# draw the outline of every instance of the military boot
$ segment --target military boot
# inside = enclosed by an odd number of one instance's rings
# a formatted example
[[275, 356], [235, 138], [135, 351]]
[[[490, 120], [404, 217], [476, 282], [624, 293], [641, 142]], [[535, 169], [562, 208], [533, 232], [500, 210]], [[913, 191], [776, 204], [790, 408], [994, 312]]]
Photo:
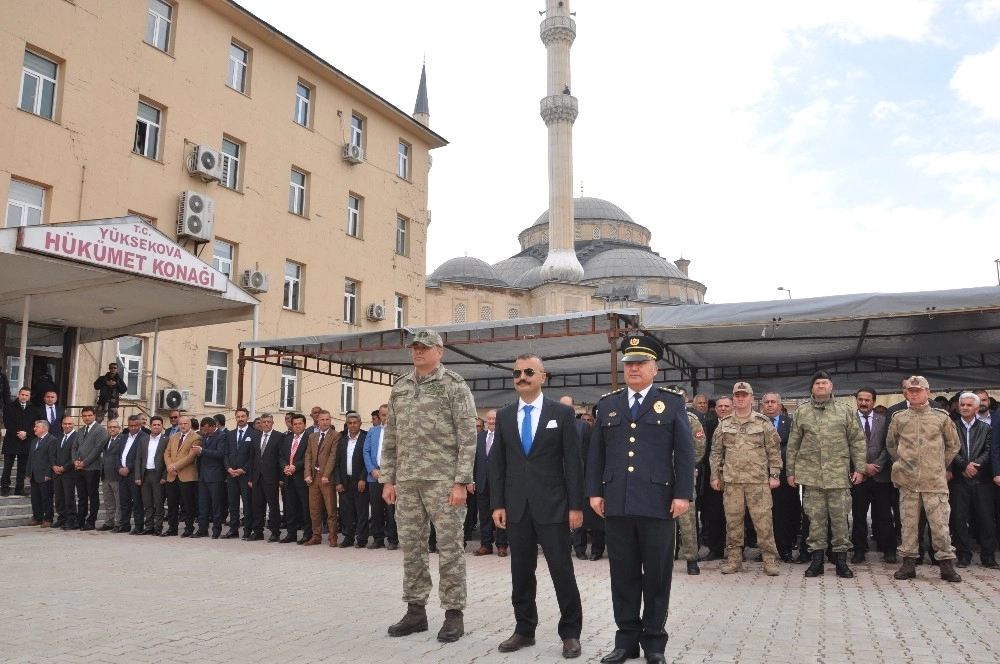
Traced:
[[804, 576], [810, 578], [824, 574], [824, 558], [825, 552], [821, 550], [812, 552], [812, 559], [811, 563], [804, 573]]
[[905, 557], [904, 555], [902, 565], [898, 571], [893, 574], [895, 579], [900, 580], [912, 579], [916, 577], [916, 569], [917, 559], [912, 557]]
[[853, 571], [848, 567], [847, 560], [847, 552], [837, 552], [835, 555], [835, 563], [836, 575], [841, 578], [853, 578], [854, 576]]
[[780, 573], [774, 557], [766, 555], [763, 558], [763, 567], [764, 573], [768, 576], [778, 576]]
[[731, 574], [741, 572], [743, 571], [742, 562], [742, 552], [738, 549], [734, 548], [728, 552], [728, 560], [721, 568], [721, 574]]
[[462, 610], [454, 609], [447, 609], [445, 615], [445, 619], [441, 628], [437, 636], [437, 640], [441, 642], [456, 642], [464, 633], [464, 623]]
[[425, 606], [411, 603], [408, 606], [407, 612], [401, 620], [388, 628], [388, 634], [395, 637], [404, 636], [418, 632], [428, 631], [428, 624]]
[[961, 581], [961, 577], [954, 569], [954, 559], [945, 559], [940, 561], [939, 565], [940, 567], [940, 578], [949, 582], [954, 582], [956, 583]]

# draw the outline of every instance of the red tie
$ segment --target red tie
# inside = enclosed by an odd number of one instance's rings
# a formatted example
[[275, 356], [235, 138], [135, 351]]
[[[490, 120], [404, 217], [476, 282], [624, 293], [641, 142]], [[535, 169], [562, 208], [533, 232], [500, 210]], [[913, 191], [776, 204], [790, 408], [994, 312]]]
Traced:
[[293, 439], [293, 443], [291, 448], [291, 452], [289, 460], [289, 465], [294, 465], [294, 457], [296, 453], [300, 440], [300, 436], [295, 436]]

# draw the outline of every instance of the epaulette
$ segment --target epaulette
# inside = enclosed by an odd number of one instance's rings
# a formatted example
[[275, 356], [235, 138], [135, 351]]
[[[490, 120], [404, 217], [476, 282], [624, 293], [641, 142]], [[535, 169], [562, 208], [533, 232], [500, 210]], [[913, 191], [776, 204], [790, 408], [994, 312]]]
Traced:
[[622, 387], [620, 388], [604, 394], [600, 397], [600, 399], [619, 393], [625, 390], [626, 388], [627, 387]]
[[672, 394], [678, 396], [683, 397], [684, 395], [682, 391], [678, 389], [670, 387], [662, 387], [658, 386], [657, 388], [660, 392], [664, 392]]
[[448, 376], [453, 379], [457, 380], [459, 382], [465, 382], [463, 377], [455, 371], [445, 368], [444, 375]]

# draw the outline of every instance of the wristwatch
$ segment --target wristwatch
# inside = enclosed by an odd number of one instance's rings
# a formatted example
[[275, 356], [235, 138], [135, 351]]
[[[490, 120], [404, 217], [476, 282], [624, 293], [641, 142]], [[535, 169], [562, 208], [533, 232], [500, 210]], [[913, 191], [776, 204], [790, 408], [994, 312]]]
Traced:
[[776, 474], [772, 474], [769, 476], [773, 479], [780, 479], [780, 473]]

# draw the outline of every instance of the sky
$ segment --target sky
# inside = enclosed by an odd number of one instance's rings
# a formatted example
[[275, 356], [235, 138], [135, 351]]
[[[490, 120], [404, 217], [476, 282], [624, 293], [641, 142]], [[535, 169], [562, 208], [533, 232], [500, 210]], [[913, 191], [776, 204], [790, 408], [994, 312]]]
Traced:
[[[574, 194], [610, 200], [652, 232], [652, 249], [667, 259], [689, 258], [691, 278], [707, 285], [706, 302], [720, 303], [872, 292], [902, 292], [997, 285], [1000, 240], [1000, 0], [727, 0], [708, 2], [669, 0], [572, 0], [578, 34], [572, 49], [572, 91], [581, 109], [574, 127]], [[547, 207], [547, 134], [538, 109], [545, 92], [545, 50], [538, 36], [544, 0], [343, 2], [339, 0], [238, 0], [243, 6], [406, 112], [412, 112], [422, 63], [426, 57], [431, 127], [451, 144], [434, 151], [429, 190], [428, 273], [450, 257], [469, 255], [494, 263], [520, 251], [516, 234], [533, 223]]]

